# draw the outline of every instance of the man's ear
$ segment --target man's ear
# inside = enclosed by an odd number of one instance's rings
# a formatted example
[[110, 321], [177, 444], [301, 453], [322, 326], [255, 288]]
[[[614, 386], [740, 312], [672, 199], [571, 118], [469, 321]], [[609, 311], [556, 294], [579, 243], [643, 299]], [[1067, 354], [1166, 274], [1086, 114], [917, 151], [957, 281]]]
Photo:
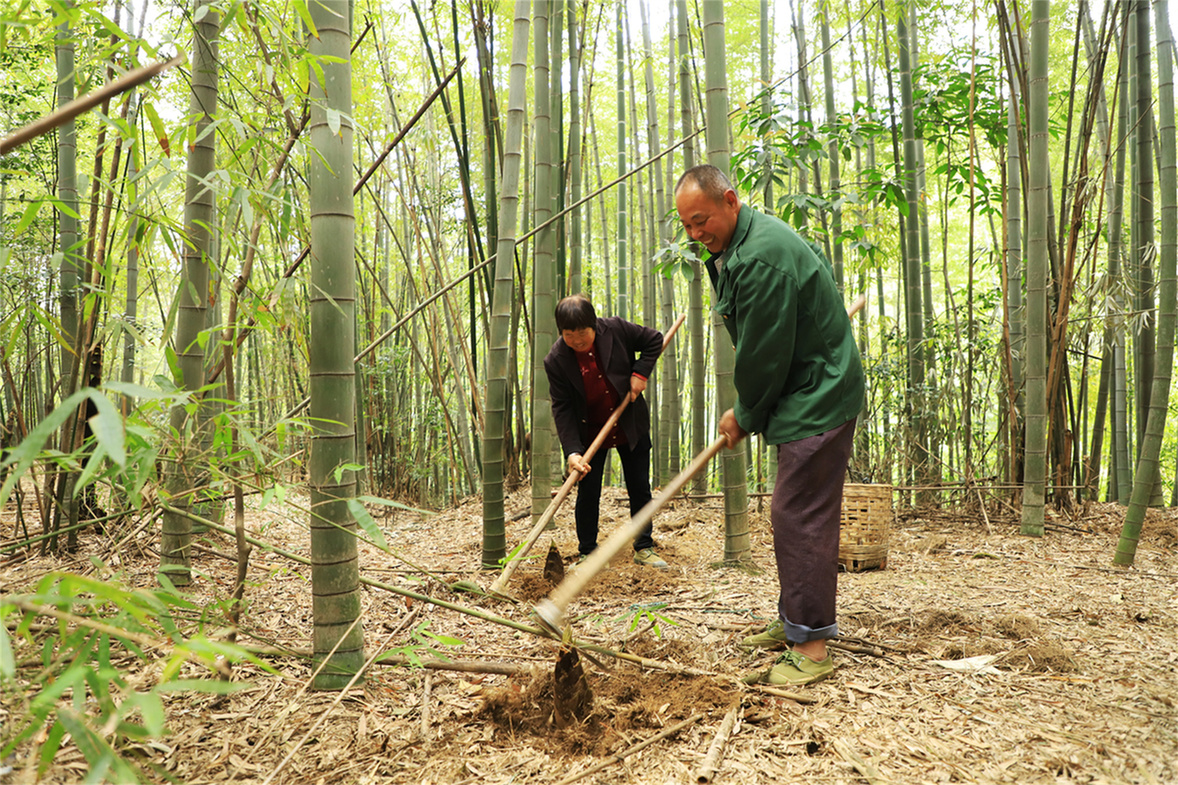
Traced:
[[733, 189], [727, 189], [724, 194], [724, 201], [731, 207], [735, 207], [739, 205], [739, 199], [736, 193]]

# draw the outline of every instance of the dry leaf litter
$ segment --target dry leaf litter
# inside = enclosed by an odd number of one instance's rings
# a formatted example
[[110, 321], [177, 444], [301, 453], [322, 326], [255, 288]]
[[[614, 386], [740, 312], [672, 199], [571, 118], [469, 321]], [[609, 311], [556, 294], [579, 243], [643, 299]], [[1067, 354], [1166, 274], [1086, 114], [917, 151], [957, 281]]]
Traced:
[[[739, 710], [712, 782], [915, 783], [1176, 783], [1178, 775], [1178, 513], [1150, 510], [1134, 568], [1125, 571], [1110, 564], [1124, 510], [1097, 504], [1072, 517], [1051, 516], [1043, 539], [1021, 537], [1011, 508], [996, 502], [984, 510], [902, 511], [891, 532], [886, 569], [842, 574], [839, 589], [841, 642], [833, 679], [793, 691], [804, 703], [741, 684], [739, 677], [772, 664], [773, 653], [743, 653], [737, 643], [773, 619], [777, 592], [766, 512], [755, 500], [750, 511], [753, 568], [720, 566], [723, 519], [720, 502], [678, 499], [656, 516], [656, 540], [670, 568], [662, 572], [634, 565], [626, 550], [568, 607], [574, 637], [661, 666], [643, 667], [607, 654], [581, 651], [580, 663], [594, 703], [584, 720], [559, 729], [554, 720], [553, 673], [559, 642], [372, 588], [364, 588], [365, 641], [371, 655], [387, 638], [390, 649], [410, 646], [414, 629], [462, 640], [461, 646], [417, 650], [419, 657], [515, 666], [513, 675], [379, 665], [347, 696], [305, 690], [312, 667], [299, 656], [273, 656], [280, 677], [243, 664], [232, 673], [249, 688], [227, 697], [172, 695], [167, 702], [168, 737], [126, 752], [181, 782], [362, 783], [556, 783], [610, 761], [580, 782], [654, 784], [693, 782], [727, 711]], [[498, 573], [479, 570], [483, 510], [477, 497], [437, 514], [373, 510], [395, 556], [362, 545], [361, 570], [370, 578], [532, 625], [531, 607], [553, 587], [541, 574], [551, 542], [570, 568], [577, 552], [570, 501], [507, 587], [518, 603], [449, 589], [460, 580], [487, 587]], [[309, 569], [255, 547], [240, 642], [307, 651], [312, 621]], [[21, 592], [54, 569], [117, 576], [135, 586], [153, 587], [159, 537], [146, 531], [115, 549], [115, 534], [85, 533], [79, 554], [30, 558], [0, 567], [5, 592]], [[231, 537], [203, 534], [194, 561], [200, 576], [190, 590], [200, 604], [231, 596], [235, 572]], [[273, 506], [246, 514], [249, 530], [274, 545], [305, 555], [309, 548], [305, 514]], [[67, 743], [42, 781], [78, 782], [88, 768], [78, 749]], [[607, 487], [602, 500], [602, 542], [628, 515], [624, 493]], [[613, 756], [698, 713], [701, 717], [673, 735], [619, 760]], [[531, 520], [526, 515], [508, 523], [509, 548], [524, 538]], [[28, 773], [27, 746], [9, 761], [11, 783]], [[508, 512], [529, 507], [526, 487], [508, 496]], [[10, 503], [0, 525], [0, 538], [13, 536], [15, 515]]]

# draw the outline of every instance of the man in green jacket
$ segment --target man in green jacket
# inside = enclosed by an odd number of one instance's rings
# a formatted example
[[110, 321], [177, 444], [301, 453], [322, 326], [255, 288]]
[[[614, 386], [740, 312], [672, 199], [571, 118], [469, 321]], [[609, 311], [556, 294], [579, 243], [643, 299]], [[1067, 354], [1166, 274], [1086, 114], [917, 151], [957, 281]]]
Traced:
[[715, 292], [713, 307], [722, 317], [735, 346], [736, 406], [723, 414], [718, 427], [732, 448], [748, 433], [759, 433], [778, 450], [778, 469], [770, 512], [780, 589], [777, 621], [763, 633], [743, 639], [745, 648], [787, 648], [772, 668], [749, 679], [796, 686], [827, 678], [834, 670], [825, 641], [838, 635], [835, 615], [839, 531], [843, 484], [853, 440], [855, 421], [864, 403], [864, 375], [848, 317], [829, 263], [819, 250], [777, 218], [743, 206], [724, 172], [705, 164], [686, 171], [675, 188], [677, 210], [688, 235], [712, 252], [706, 264]]

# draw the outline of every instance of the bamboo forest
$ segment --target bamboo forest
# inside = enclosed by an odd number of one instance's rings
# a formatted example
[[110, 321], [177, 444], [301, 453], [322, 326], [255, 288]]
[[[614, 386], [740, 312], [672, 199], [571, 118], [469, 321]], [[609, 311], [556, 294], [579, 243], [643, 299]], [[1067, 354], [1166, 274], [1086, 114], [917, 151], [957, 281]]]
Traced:
[[1178, 783], [1178, 428], [1173, 428], [1178, 192], [1173, 30], [1164, 0], [0, 0], [0, 783], [752, 783]]

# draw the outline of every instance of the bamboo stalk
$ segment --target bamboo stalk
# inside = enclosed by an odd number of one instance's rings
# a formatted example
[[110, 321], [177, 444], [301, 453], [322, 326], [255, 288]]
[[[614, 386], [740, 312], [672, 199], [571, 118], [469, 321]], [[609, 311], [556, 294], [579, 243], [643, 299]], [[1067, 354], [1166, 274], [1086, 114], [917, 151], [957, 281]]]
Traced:
[[[554, 516], [557, 510], [581, 478], [580, 472], [572, 472], [561, 487], [544, 512], [538, 519], [520, 547], [519, 551], [508, 561], [500, 575], [487, 591], [491, 594], [504, 596], [503, 589]], [[590, 462], [629, 404], [631, 398], [627, 395], [610, 416], [593, 441], [582, 455], [583, 461]], [[672, 338], [687, 317], [682, 314], [668, 330], [664, 337], [662, 350], [665, 351]]]
[[696, 774], [696, 782], [700, 785], [710, 785], [718, 769], [725, 747], [733, 729], [739, 708], [739, 704], [730, 709], [722, 721], [721, 725], [711, 743], [707, 753]]
[[697, 712], [685, 720], [658, 733], [653, 736], [622, 751], [613, 755], [607, 760], [581, 772], [567, 777], [556, 785], [568, 785], [603, 770], [616, 763], [620, 762], [625, 758], [663, 739], [673, 735], [695, 723], [704, 716]]

